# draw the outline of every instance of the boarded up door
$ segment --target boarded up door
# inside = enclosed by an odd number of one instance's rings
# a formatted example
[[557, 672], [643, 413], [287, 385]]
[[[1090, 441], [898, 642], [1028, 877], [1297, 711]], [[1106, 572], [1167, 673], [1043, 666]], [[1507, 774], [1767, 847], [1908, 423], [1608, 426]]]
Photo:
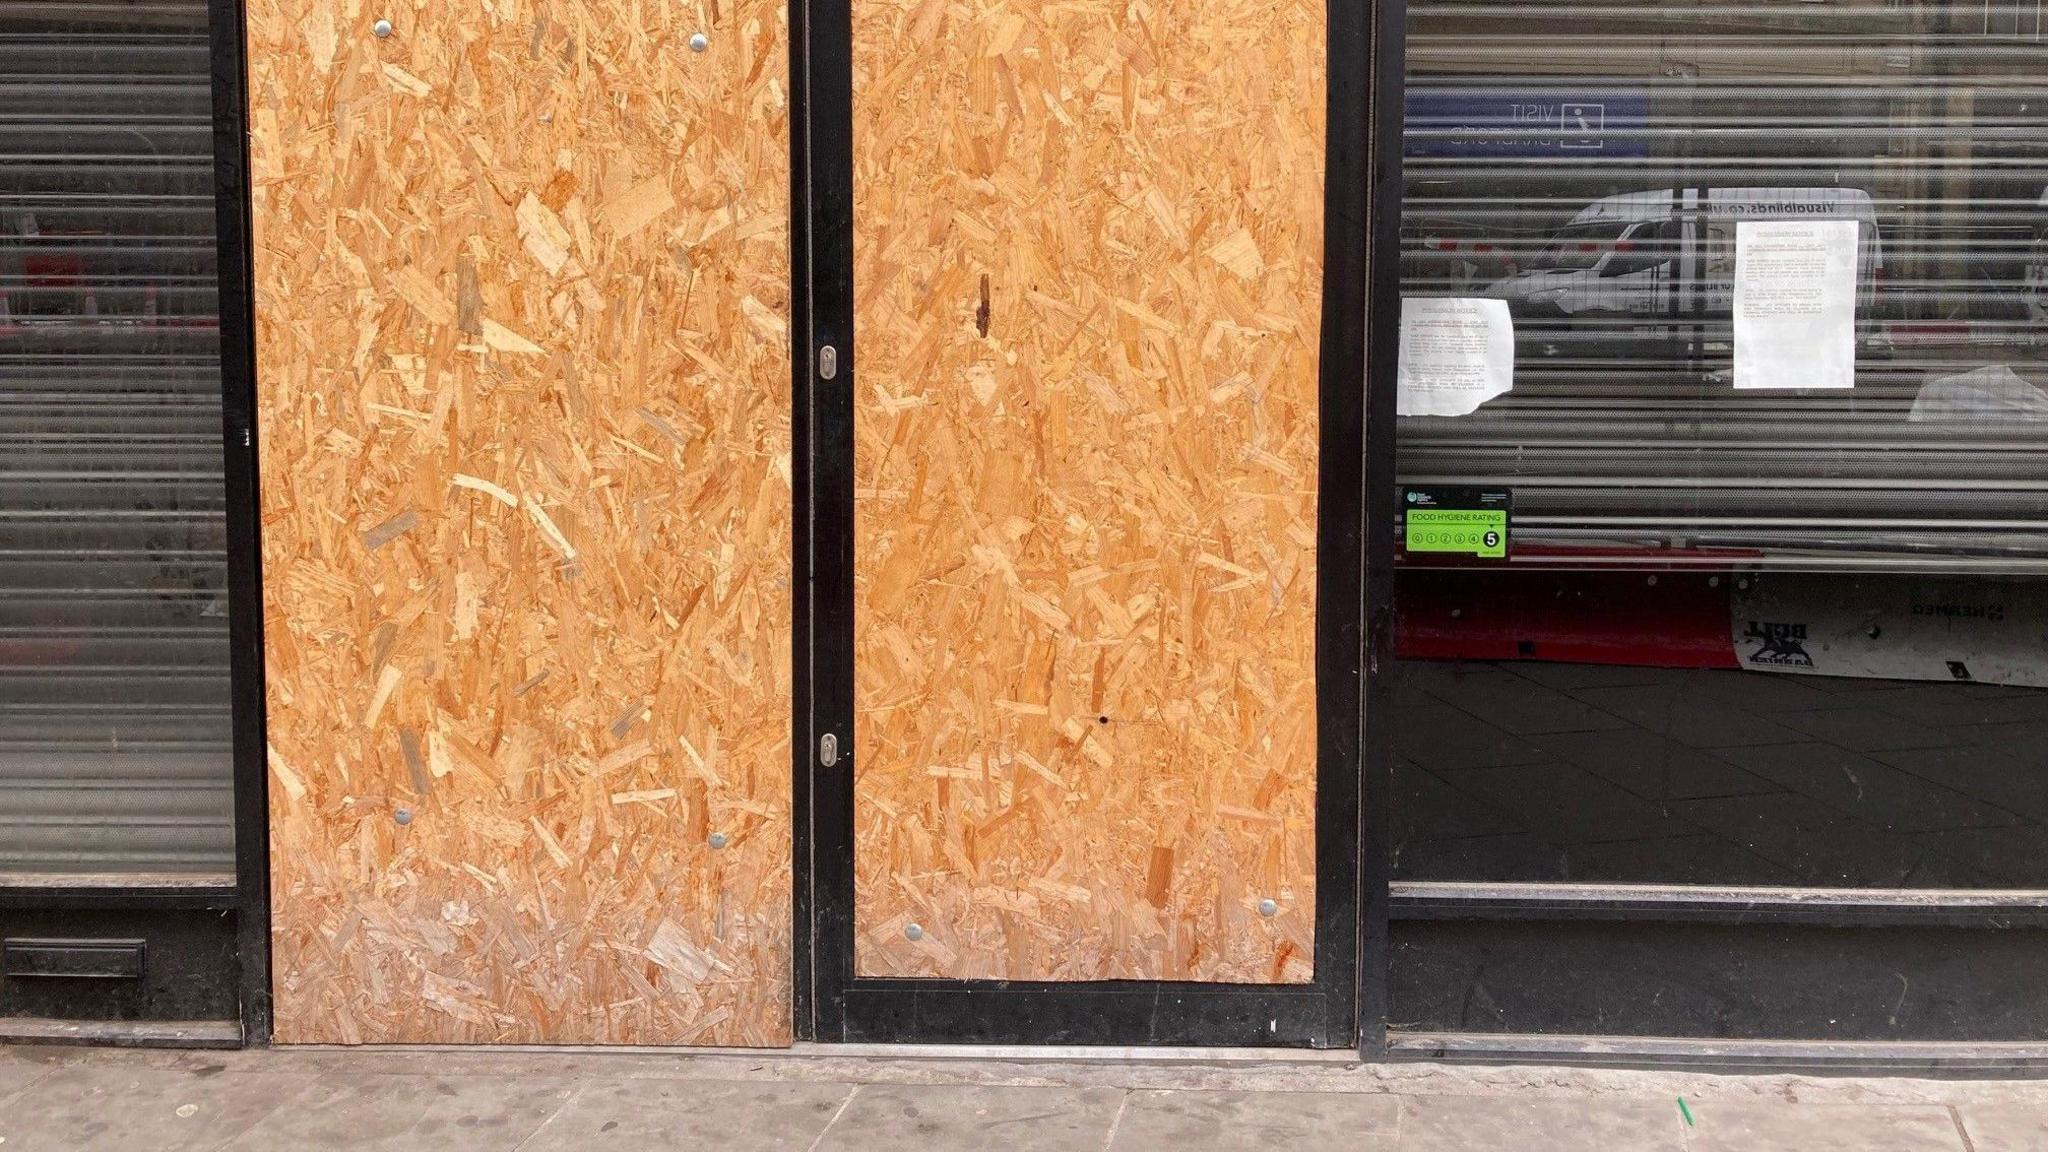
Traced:
[[1061, 981], [1124, 979], [1297, 983], [1312, 978], [1315, 912], [1317, 355], [1323, 191], [1325, 16], [1317, 0], [1025, 0], [984, 6], [938, 0], [852, 0], [855, 301], [855, 970], [858, 975]]
[[367, 6], [346, 0], [251, 0], [248, 5], [273, 856], [277, 1038], [286, 1042], [528, 1042], [782, 1044], [790, 1037], [788, 152], [787, 7], [781, 0], [500, 0]]

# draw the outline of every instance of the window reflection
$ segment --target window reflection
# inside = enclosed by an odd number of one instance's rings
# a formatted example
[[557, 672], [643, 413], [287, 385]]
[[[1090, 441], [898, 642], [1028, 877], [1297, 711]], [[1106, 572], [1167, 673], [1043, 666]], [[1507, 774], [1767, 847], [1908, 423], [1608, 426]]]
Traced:
[[[1517, 327], [1513, 388], [1466, 416], [1401, 419], [1398, 470], [1403, 487], [1512, 492], [1512, 546], [1505, 562], [1422, 552], [1399, 558], [1397, 871], [1399, 878], [1812, 885], [2048, 888], [2048, 613], [2048, 508], [2048, 44], [2037, 4], [2028, 3], [1411, 3], [1410, 7], [1403, 294], [1506, 299]], [[1734, 388], [1736, 237], [1743, 220], [1856, 221], [1853, 388]]]

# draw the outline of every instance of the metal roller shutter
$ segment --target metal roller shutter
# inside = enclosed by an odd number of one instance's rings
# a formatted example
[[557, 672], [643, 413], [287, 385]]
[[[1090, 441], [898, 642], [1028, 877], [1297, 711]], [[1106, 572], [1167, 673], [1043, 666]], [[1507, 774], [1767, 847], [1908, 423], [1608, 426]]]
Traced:
[[224, 499], [207, 24], [202, 1], [144, 3], [13, 3], [0, 5], [0, 876], [226, 874], [232, 870]]
[[[1402, 419], [1399, 469], [1405, 483], [1512, 487], [1518, 564], [1593, 567], [1636, 564], [1839, 570], [2048, 572], [2048, 22], [2042, 2], [1643, 1], [1520, 4], [1411, 0], [1402, 278], [1407, 295], [1513, 296], [1519, 347], [1513, 391], [1466, 417]], [[1856, 383], [1852, 390], [1735, 392], [1730, 381], [1730, 248], [1717, 200], [1822, 204], [1824, 215], [1863, 220]], [[1597, 208], [1636, 202], [1604, 223]]]

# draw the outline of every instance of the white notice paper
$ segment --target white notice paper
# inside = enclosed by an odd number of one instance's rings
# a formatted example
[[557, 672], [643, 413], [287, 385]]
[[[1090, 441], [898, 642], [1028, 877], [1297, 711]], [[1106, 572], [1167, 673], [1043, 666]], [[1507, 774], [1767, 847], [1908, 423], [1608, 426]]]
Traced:
[[1735, 389], [1847, 389], [1854, 385], [1858, 226], [1855, 220], [1786, 220], [1782, 221], [1740, 221], [1737, 226], [1735, 283], [1733, 300], [1734, 384]]
[[1406, 416], [1464, 416], [1489, 400], [1512, 390], [1515, 351], [1514, 328], [1506, 300], [1418, 297], [1403, 299], [1399, 352], [1397, 413]]

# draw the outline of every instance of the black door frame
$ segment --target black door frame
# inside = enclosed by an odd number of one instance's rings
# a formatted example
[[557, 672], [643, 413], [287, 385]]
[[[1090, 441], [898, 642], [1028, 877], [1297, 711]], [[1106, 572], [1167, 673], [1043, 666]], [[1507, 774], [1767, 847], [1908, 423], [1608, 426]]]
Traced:
[[1400, 236], [1403, 190], [1402, 144], [1405, 120], [1406, 0], [1371, 0], [1371, 41], [1361, 54], [1370, 60], [1370, 75], [1359, 79], [1366, 92], [1350, 100], [1371, 110], [1359, 116], [1360, 131], [1369, 136], [1357, 165], [1370, 171], [1370, 192], [1363, 207], [1368, 260], [1355, 279], [1365, 285], [1366, 380], [1364, 510], [1366, 541], [1364, 562], [1368, 653], [1364, 681], [1362, 772], [1360, 1023], [1358, 1045], [1364, 1059], [1385, 1059], [1389, 1053], [1391, 949], [1389, 928], [1394, 794], [1392, 730], [1371, 717], [1394, 715], [1391, 705], [1397, 502], [1397, 424], [1399, 329], [1401, 305]]
[[[1365, 647], [1365, 442], [1367, 181], [1374, 63], [1375, 10], [1387, 4], [1329, 2], [1328, 152], [1325, 176], [1325, 278], [1321, 327], [1317, 623], [1317, 888], [1315, 980], [1303, 986], [1127, 981], [1073, 983], [856, 977], [854, 967], [853, 720], [853, 396], [860, 374], [853, 334], [853, 200], [851, 0], [791, 0], [794, 547], [795, 588], [793, 789], [795, 1025], [799, 1036], [820, 1041], [1349, 1047], [1358, 1042], [1360, 1008], [1383, 1049], [1385, 869], [1367, 862], [1368, 890], [1361, 891], [1360, 816]], [[1365, 991], [1360, 986], [1361, 897], [1381, 928], [1368, 930]], [[816, 749], [828, 733], [842, 749], [834, 767], [820, 765]], [[837, 350], [836, 372], [828, 382], [815, 369], [826, 346]]]
[[[27, 937], [50, 941], [60, 955], [72, 941], [133, 946], [143, 974], [129, 994], [120, 995], [120, 1019], [108, 1019], [108, 981], [98, 978], [28, 977], [36, 986], [28, 1002], [77, 1026], [74, 1036], [104, 1043], [209, 1047], [266, 1045], [271, 1034], [267, 777], [263, 712], [262, 625], [249, 228], [243, 0], [207, 0], [216, 204], [220, 358], [222, 379], [235, 854], [235, 874], [228, 883], [181, 881], [174, 877], [109, 875], [104, 883], [0, 884], [0, 918]], [[189, 1007], [195, 1001], [235, 1007], [235, 1017], [203, 1021], [220, 1029], [192, 1028]], [[20, 1035], [41, 1038], [49, 1034], [31, 1027]]]
[[246, 27], [245, 0], [208, 0], [211, 43], [219, 317], [223, 392], [237, 882], [235, 900], [242, 1036], [245, 1046], [267, 1046], [272, 1034], [270, 851], [261, 553], [251, 185], [249, 180]]

